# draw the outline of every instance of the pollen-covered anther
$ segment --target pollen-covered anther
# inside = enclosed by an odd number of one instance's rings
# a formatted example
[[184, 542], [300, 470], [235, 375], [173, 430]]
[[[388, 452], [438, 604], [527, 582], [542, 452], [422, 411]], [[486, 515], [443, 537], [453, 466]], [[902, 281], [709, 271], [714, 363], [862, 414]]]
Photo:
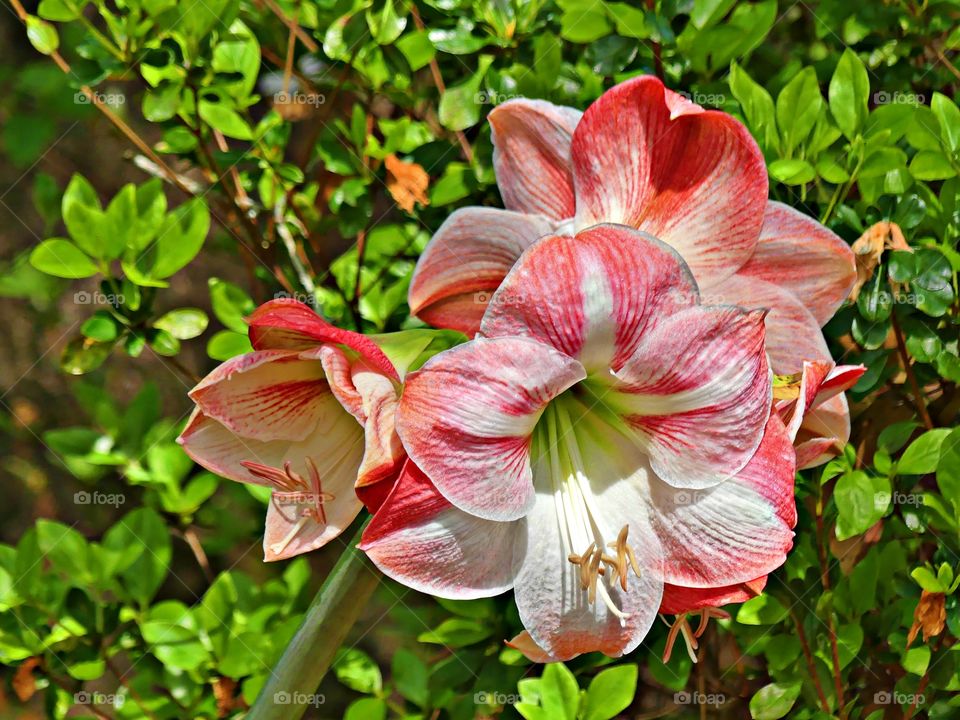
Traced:
[[640, 570], [632, 550], [626, 543], [628, 529], [626, 525], [621, 531], [616, 542], [611, 542], [608, 546], [617, 549], [617, 558], [603, 552], [602, 546], [595, 541], [590, 544], [583, 554], [569, 553], [567, 560], [579, 568], [581, 589], [587, 591], [589, 604], [595, 604], [598, 594], [611, 612], [623, 623], [630, 615], [617, 608], [603, 583], [599, 581], [600, 576], [607, 577], [607, 566], [610, 570], [609, 581], [611, 585], [619, 581], [624, 592], [627, 588], [627, 578], [628, 568], [632, 567], [639, 578]]
[[629, 526], [624, 524], [615, 542], [608, 543], [607, 547], [616, 550], [616, 559], [605, 555], [606, 561], [614, 568], [614, 580], [619, 579], [622, 590], [627, 591], [627, 583], [628, 565], [639, 578], [641, 573], [635, 554], [627, 542]]

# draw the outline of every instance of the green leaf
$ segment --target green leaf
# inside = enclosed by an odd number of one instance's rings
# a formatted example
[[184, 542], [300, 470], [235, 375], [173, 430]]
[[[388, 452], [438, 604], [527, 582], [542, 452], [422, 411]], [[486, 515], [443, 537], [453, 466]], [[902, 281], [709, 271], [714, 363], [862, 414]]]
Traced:
[[946, 589], [943, 584], [928, 568], [922, 567], [918, 567], [911, 572], [911, 576], [918, 584], [923, 589], [935, 593], [943, 593]]
[[417, 638], [418, 642], [444, 645], [451, 648], [457, 648], [478, 643], [489, 637], [493, 632], [493, 628], [487, 623], [465, 618], [448, 618], [433, 630], [422, 633]]
[[386, 702], [379, 698], [375, 698], [368, 697], [356, 700], [348, 706], [342, 720], [386, 720], [388, 708]]
[[751, 699], [749, 705], [750, 713], [753, 720], [778, 720], [786, 715], [796, 702], [802, 688], [802, 682], [798, 681], [786, 683], [772, 683], [761, 688]]
[[208, 326], [208, 316], [201, 310], [196, 308], [181, 308], [168, 312], [153, 322], [153, 327], [164, 330], [177, 339], [182, 340], [192, 339], [202, 334]]
[[150, 277], [163, 278], [171, 276], [185, 266], [196, 256], [203, 244], [210, 226], [210, 219], [208, 209], [202, 199], [196, 198], [183, 203], [165, 217], [160, 226], [156, 242], [156, 261], [151, 270]]
[[802, 185], [813, 181], [816, 176], [816, 172], [813, 166], [807, 161], [800, 159], [780, 159], [770, 163], [768, 170], [771, 176], [775, 179], [787, 185]]
[[221, 102], [213, 102], [209, 100], [200, 100], [198, 107], [198, 112], [202, 120], [225, 135], [229, 137], [241, 140], [253, 140], [253, 134], [248, 123], [237, 111]]
[[901, 663], [902, 667], [909, 673], [919, 676], [925, 675], [931, 659], [931, 648], [925, 644], [917, 647], [907, 649], [902, 656]]
[[852, 139], [864, 129], [868, 113], [869, 79], [866, 67], [854, 51], [847, 47], [843, 53], [829, 84], [828, 94], [830, 111], [840, 130], [848, 139]]
[[426, 30], [408, 33], [399, 39], [395, 44], [407, 61], [412, 71], [416, 71], [428, 65], [435, 56], [436, 52], [434, 46], [430, 41]]
[[220, 322], [229, 329], [247, 335], [247, 326], [243, 319], [252, 313], [255, 308], [255, 304], [246, 292], [236, 285], [212, 277], [208, 282], [212, 307], [214, 314]]
[[960, 519], [960, 428], [955, 428], [945, 437], [941, 445], [939, 458], [936, 468], [936, 478], [937, 484], [943, 496], [953, 504], [956, 517]]
[[942, 141], [950, 152], [956, 152], [960, 147], [960, 110], [952, 100], [942, 93], [934, 92], [931, 101], [931, 109], [939, 121]]
[[856, 470], [845, 473], [837, 480], [834, 490], [834, 497], [838, 512], [836, 531], [837, 539], [842, 540], [861, 534], [874, 525], [885, 513], [890, 504], [891, 496], [889, 479], [885, 477], [872, 476], [863, 471]]
[[73, 241], [90, 256], [96, 258], [104, 257], [104, 235], [106, 220], [97, 193], [89, 182], [81, 175], [74, 173], [65, 191], [61, 203], [61, 210], [64, 222]]
[[575, 720], [579, 703], [579, 686], [572, 672], [562, 663], [551, 663], [546, 666], [541, 677], [540, 690], [540, 703], [548, 717], [560, 720]]
[[782, 141], [781, 152], [788, 155], [803, 142], [813, 128], [818, 118], [823, 102], [820, 92], [815, 71], [812, 67], [807, 67], [796, 74], [780, 93], [776, 102], [776, 117]]
[[922, 150], [915, 155], [908, 166], [909, 171], [917, 180], [940, 180], [952, 178], [957, 174], [955, 170], [941, 150]]
[[609, 720], [625, 710], [632, 703], [636, 690], [638, 675], [638, 667], [634, 664], [625, 664], [603, 670], [592, 679], [586, 693], [583, 720]]
[[479, 121], [481, 105], [478, 98], [479, 89], [485, 75], [493, 61], [493, 57], [489, 55], [481, 55], [478, 60], [478, 70], [468, 79], [459, 85], [447, 89], [441, 98], [438, 111], [441, 124], [451, 130], [464, 130], [474, 125]]
[[229, 330], [223, 330], [214, 334], [208, 342], [206, 349], [207, 355], [213, 359], [221, 361], [227, 360], [233, 357], [254, 351], [246, 333], [239, 333]]
[[748, 125], [762, 147], [769, 149], [777, 149], [779, 142], [775, 118], [774, 103], [769, 93], [749, 76], [750, 75], [734, 61], [730, 68], [729, 83], [731, 91], [742, 107]]
[[606, 12], [603, 6], [590, 3], [570, 2], [560, 3], [563, 7], [563, 13], [561, 17], [561, 37], [576, 43], [584, 44], [593, 42], [610, 33], [612, 28]]
[[380, 669], [370, 656], [356, 648], [338, 650], [333, 666], [334, 672], [338, 680], [348, 687], [359, 692], [372, 695], [379, 694], [382, 689], [382, 677]]
[[74, 244], [63, 238], [50, 238], [34, 248], [30, 255], [30, 263], [37, 269], [50, 275], [70, 279], [90, 277], [98, 272], [98, 266], [82, 251]]
[[81, 326], [81, 333], [86, 337], [99, 342], [111, 342], [117, 339], [122, 329], [112, 315], [105, 311], [97, 311], [94, 315], [87, 319]]
[[27, 36], [32, 45], [41, 53], [45, 55], [49, 55], [56, 51], [59, 45], [59, 38], [56, 28], [51, 24], [32, 15], [28, 15], [26, 19]]
[[914, 440], [907, 448], [897, 463], [897, 473], [904, 475], [920, 475], [934, 472], [937, 468], [943, 443], [946, 438], [952, 431], [948, 428], [937, 428], [926, 432]]
[[91, 372], [100, 366], [110, 354], [114, 346], [113, 342], [97, 342], [89, 338], [79, 337], [70, 341], [65, 347], [60, 358], [60, 368], [68, 374], [79, 375]]
[[413, 653], [400, 647], [395, 653], [391, 663], [392, 679], [398, 693], [405, 698], [421, 708], [428, 708], [429, 692], [428, 685], [430, 672], [425, 663]]
[[154, 596], [166, 576], [172, 554], [172, 550], [169, 532], [162, 518], [154, 510], [147, 508], [140, 508], [126, 515], [103, 536], [103, 547], [122, 553], [132, 553], [135, 558], [122, 573], [122, 578], [131, 595], [143, 605], [147, 604]]
[[737, 622], [746, 625], [770, 625], [778, 623], [787, 616], [788, 611], [774, 596], [767, 594], [762, 594], [749, 600], [741, 605], [737, 614]]

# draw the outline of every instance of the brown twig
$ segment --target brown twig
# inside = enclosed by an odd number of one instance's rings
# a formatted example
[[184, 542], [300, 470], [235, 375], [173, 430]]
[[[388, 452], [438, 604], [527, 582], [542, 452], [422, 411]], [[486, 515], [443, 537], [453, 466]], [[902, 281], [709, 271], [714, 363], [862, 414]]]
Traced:
[[830, 714], [830, 707], [817, 672], [814, 659], [800, 620], [795, 613], [791, 611], [791, 616], [797, 628], [797, 633], [809, 672], [812, 678], [822, 707], [825, 713]]
[[934, 47], [934, 52], [938, 59], [956, 78], [960, 79], [960, 72], [947, 57], [940, 48]]
[[126, 680], [125, 673], [117, 667], [113, 659], [107, 655], [105, 647], [101, 654], [107, 667], [117, 679], [121, 686], [125, 688], [130, 695], [139, 706], [144, 715], [152, 720], [156, 720], [157, 716], [148, 709], [148, 705], [136, 689]]
[[[838, 710], [842, 720], [846, 717], [844, 706], [843, 685], [839, 662], [838, 644], [832, 608], [828, 608], [827, 621], [828, 632], [831, 649], [835, 690]], [[831, 587], [829, 575], [829, 571], [823, 539], [824, 530], [822, 488], [816, 504], [817, 551], [820, 568], [821, 582], [825, 592], [829, 593]]]
[[906, 347], [902, 331], [895, 311], [891, 315], [891, 323], [897, 345], [898, 353], [912, 391], [914, 395], [914, 401], [919, 415], [925, 427], [929, 430], [934, 429], [934, 424], [927, 409], [923, 393], [914, 373]]
[[[440, 72], [438, 64], [435, 58], [431, 58], [429, 65], [434, 83], [441, 97], [446, 90], [445, 85]], [[456, 130], [455, 134], [462, 151], [464, 158], [468, 163], [472, 163], [473, 157], [472, 148], [462, 131]], [[410, 4], [410, 11], [418, 31], [424, 31], [425, 27], [415, 3]]]
[[300, 27], [296, 19], [291, 19], [286, 16], [281, 8], [272, 0], [262, 0], [263, 4], [286, 25], [289, 29], [301, 42], [306, 48], [312, 52], [317, 52], [320, 48], [318, 44]]
[[209, 560], [193, 527], [188, 527], [184, 530], [176, 533], [183, 539], [190, 549], [203, 573], [205, 578], [208, 583], [212, 583], [215, 578], [210, 565]]

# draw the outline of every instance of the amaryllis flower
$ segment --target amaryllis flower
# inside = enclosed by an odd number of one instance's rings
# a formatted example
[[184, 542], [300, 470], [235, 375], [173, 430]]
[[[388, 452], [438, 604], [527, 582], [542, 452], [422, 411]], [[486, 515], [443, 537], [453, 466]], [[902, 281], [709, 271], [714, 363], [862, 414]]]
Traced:
[[411, 311], [434, 326], [455, 328], [469, 334], [477, 331], [487, 301], [523, 251], [539, 237], [553, 231], [569, 233], [601, 222], [621, 223], [643, 230], [674, 247], [690, 267], [705, 300], [766, 309], [766, 344], [776, 374], [800, 373], [805, 361], [829, 362], [830, 356], [820, 329], [845, 299], [856, 278], [854, 255], [843, 241], [816, 221], [781, 203], [769, 201], [767, 174], [762, 153], [744, 126], [724, 112], [706, 110], [664, 87], [658, 79], [647, 76], [632, 79], [607, 91], [583, 113], [537, 100], [511, 100], [490, 112], [497, 180], [506, 209], [466, 207], [452, 214], [434, 236], [417, 265], [409, 293]]
[[751, 581], [781, 565], [792, 542], [790, 515], [795, 456], [784, 425], [772, 408], [772, 384], [764, 344], [764, 312], [703, 304], [689, 268], [669, 245], [622, 225], [597, 225], [572, 236], [549, 235], [528, 248], [490, 299], [476, 339], [437, 355], [407, 377], [397, 414], [397, 428], [409, 457], [396, 486], [366, 530], [361, 547], [385, 573], [414, 588], [451, 599], [490, 596], [513, 588], [520, 615], [532, 643], [551, 659], [566, 659], [594, 649], [616, 657], [635, 648], [646, 634], [660, 606], [665, 583], [708, 588]]
[[307, 305], [283, 298], [262, 305], [248, 319], [253, 352], [228, 360], [203, 379], [189, 394], [197, 405], [178, 441], [191, 458], [209, 470], [230, 479], [269, 487], [273, 490], [268, 508], [264, 541], [265, 560], [278, 560], [316, 549], [340, 534], [355, 519], [363, 501], [374, 510], [386, 495], [406, 458], [394, 428], [395, 412], [404, 365], [397, 367], [372, 338], [337, 328], [323, 321]]

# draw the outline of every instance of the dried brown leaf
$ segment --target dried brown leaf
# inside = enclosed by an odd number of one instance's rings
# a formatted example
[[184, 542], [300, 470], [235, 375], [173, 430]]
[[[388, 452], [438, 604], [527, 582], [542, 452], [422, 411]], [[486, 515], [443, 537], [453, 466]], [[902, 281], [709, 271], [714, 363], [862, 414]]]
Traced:
[[429, 199], [426, 194], [429, 183], [429, 175], [419, 164], [398, 159], [395, 155], [391, 154], [385, 158], [385, 165], [388, 173], [387, 182], [387, 188], [399, 207], [408, 213], [413, 211], [415, 203], [419, 203], [424, 206], [429, 205]]

